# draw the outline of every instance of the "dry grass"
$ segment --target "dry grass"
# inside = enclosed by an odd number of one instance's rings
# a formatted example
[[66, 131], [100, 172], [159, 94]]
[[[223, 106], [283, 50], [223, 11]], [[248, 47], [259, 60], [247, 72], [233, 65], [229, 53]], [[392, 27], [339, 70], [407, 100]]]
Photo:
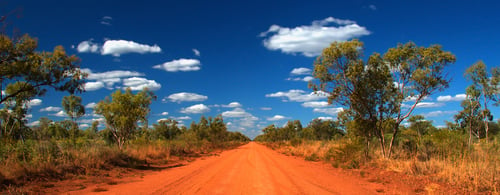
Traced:
[[[451, 154], [437, 155], [427, 160], [418, 159], [416, 156], [409, 159], [405, 158], [391, 159], [382, 158], [379, 151], [372, 152], [372, 159], [369, 163], [365, 165], [416, 176], [423, 176], [437, 182], [444, 182], [471, 192], [489, 192], [498, 193], [500, 186], [499, 176], [500, 174], [500, 156], [497, 149], [494, 145], [476, 144], [472, 149], [471, 154]], [[318, 159], [334, 164], [335, 160], [340, 157], [336, 156], [344, 143], [337, 141], [303, 141], [302, 143], [294, 147], [288, 142], [271, 144], [273, 148], [283, 154], [303, 157], [309, 160]], [[341, 166], [345, 168], [353, 168], [348, 166]]]

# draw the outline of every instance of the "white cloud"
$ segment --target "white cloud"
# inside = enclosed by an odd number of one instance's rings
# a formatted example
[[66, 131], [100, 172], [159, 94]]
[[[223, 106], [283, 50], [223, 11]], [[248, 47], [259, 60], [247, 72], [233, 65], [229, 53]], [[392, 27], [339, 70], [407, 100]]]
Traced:
[[[127, 78], [140, 76], [144, 76], [144, 74], [137, 72], [133, 71], [117, 70], [103, 72], [99, 73], [95, 73], [93, 72], [89, 69], [82, 69], [82, 71], [88, 74], [87, 80], [93, 80], [85, 85], [86, 90], [91, 91], [100, 89], [105, 86], [108, 89], [113, 89], [115, 84], [124, 82], [124, 78]], [[152, 81], [151, 84], [155, 84], [155, 81]]]
[[40, 109], [40, 112], [57, 112], [62, 110], [62, 108], [60, 107], [56, 107], [51, 106], [44, 108]]
[[291, 72], [292, 75], [310, 75], [312, 71], [312, 70], [308, 68], [301, 67], [299, 68], [294, 68]]
[[179, 117], [169, 117], [172, 119], [179, 121], [187, 120], [191, 120], [192, 118], [188, 116], [183, 116]]
[[160, 113], [161, 116], [165, 116], [169, 114], [168, 112], [164, 112]]
[[316, 118], [323, 121], [332, 120], [333, 122], [334, 118], [332, 117], [318, 117]]
[[101, 52], [102, 55], [112, 55], [116, 57], [118, 57], [123, 54], [130, 53], [138, 53], [142, 54], [147, 53], [157, 53], [161, 52], [161, 48], [157, 45], [150, 46], [150, 45], [136, 43], [136, 42], [124, 40], [108, 40], [103, 44]]
[[372, 4], [368, 6], [368, 8], [374, 11], [378, 9], [377, 8], [375, 5]]
[[89, 103], [84, 107], [90, 109], [94, 109], [94, 108], [97, 104], [94, 102], [90, 102], [92, 103]]
[[259, 109], [266, 111], [272, 110], [272, 108], [270, 107], [262, 107]]
[[365, 27], [359, 26], [355, 21], [338, 19], [331, 17], [318, 21], [313, 21], [310, 26], [299, 26], [294, 28], [282, 27], [278, 25], [272, 25], [267, 31], [260, 34], [261, 37], [267, 37], [263, 42], [265, 47], [270, 50], [280, 50], [284, 53], [291, 54], [300, 53], [306, 56], [311, 57], [321, 54], [322, 50], [330, 45], [333, 41], [345, 41], [354, 38], [371, 34]]
[[287, 79], [287, 80], [296, 81], [301, 81], [308, 82], [313, 80], [315, 78], [311, 76], [307, 76], [303, 78], [297, 77], [293, 78], [293, 77]]
[[54, 114], [48, 114], [50, 115], [60, 117], [66, 117], [67, 116], [65, 112], [61, 110], [61, 111], [58, 112]]
[[252, 114], [247, 113], [244, 109], [240, 108], [235, 108], [234, 110], [228, 111], [223, 112], [222, 115], [223, 117], [232, 118], [238, 118], [247, 117], [251, 115]]
[[201, 65], [200, 61], [196, 59], [186, 59], [182, 58], [180, 59], [171, 61], [161, 64], [153, 66], [153, 68], [157, 69], [161, 69], [166, 71], [169, 72], [173, 72], [184, 71], [182, 72], [191, 71], [197, 71], [201, 69], [200, 67]]
[[304, 107], [319, 108], [330, 106], [329, 105], [327, 101], [313, 101], [311, 102], [306, 102], [302, 103], [303, 108]]
[[90, 127], [90, 125], [86, 124], [80, 124], [79, 127], [81, 129]]
[[313, 92], [307, 94], [305, 91], [296, 89], [292, 89], [287, 92], [278, 92], [270, 94], [266, 94], [265, 97], [272, 97], [285, 98], [287, 99], [283, 101], [287, 101], [304, 102], [313, 101], [323, 99], [325, 99], [327, 94], [323, 92], [318, 91], [317, 93]]
[[421, 102], [417, 104], [416, 107], [419, 108], [427, 108], [440, 107], [444, 105], [445, 104], [440, 103], [430, 102]]
[[111, 20], [112, 22], [113, 18], [109, 16], [104, 16], [101, 20], [101, 22], [100, 23], [104, 25], [110, 26], [111, 24]]
[[[421, 103], [417, 103], [416, 108], [431, 108], [440, 107], [444, 105], [443, 103], [429, 102], [419, 102]], [[402, 107], [405, 108], [409, 108], [413, 105], [403, 104], [402, 103]]]
[[343, 108], [339, 107], [341, 108], [315, 108], [314, 107], [313, 112], [323, 113], [331, 115], [336, 115], [340, 112], [343, 111]]
[[92, 42], [92, 38], [91, 40], [85, 41], [80, 42], [77, 47], [77, 51], [80, 53], [99, 53], [99, 50], [100, 48], [99, 44]]
[[208, 99], [208, 97], [206, 96], [194, 93], [185, 92], [182, 92], [178, 93], [172, 94], [167, 97], [163, 99], [164, 102], [168, 100], [174, 102], [180, 103], [181, 102], [189, 102], [200, 101], [204, 101]]
[[196, 56], [200, 56], [200, 51], [196, 49], [192, 49], [192, 50]]
[[276, 115], [272, 117], [268, 117], [267, 120], [270, 121], [277, 121], [286, 119], [287, 117], [280, 115]]
[[104, 81], [109, 81], [109, 79], [121, 78], [139, 76], [144, 76], [144, 74], [137, 72], [133, 71], [117, 70], [109, 71], [98, 73], [94, 73], [89, 69], [82, 69], [82, 71], [88, 73], [88, 75], [87, 79], [92, 80], [96, 80], [106, 82]]
[[153, 80], [149, 80], [144, 78], [134, 77], [130, 78], [127, 78], [123, 80], [123, 83], [124, 87], [122, 88], [126, 88], [130, 87], [133, 91], [143, 90], [144, 88], [148, 88], [148, 89], [153, 91], [157, 90], [161, 88], [161, 84], [160, 84]]
[[33, 99], [28, 102], [28, 107], [38, 106], [41, 105], [42, 101], [41, 99]]
[[179, 112], [186, 114], [198, 114], [205, 113], [210, 111], [210, 108], [207, 106], [203, 104], [197, 104], [186, 108], [184, 108]]
[[86, 82], [84, 87], [86, 91], [94, 91], [98, 90], [102, 88], [104, 88], [104, 83], [99, 81], [95, 82]]
[[232, 102], [227, 105], [222, 105], [222, 107], [227, 107], [231, 108], [242, 107], [242, 105], [238, 102]]
[[458, 112], [456, 111], [443, 111], [437, 110], [439, 111], [434, 111], [426, 113], [421, 114], [422, 116], [427, 117], [434, 117], [446, 115], [456, 114]]
[[40, 121], [35, 121], [28, 123], [27, 126], [34, 127], [34, 126], [38, 126], [40, 123]]
[[445, 96], [438, 96], [437, 101], [443, 102], [454, 101], [462, 101], [466, 99], [466, 94], [458, 94], [454, 96], [447, 95]]

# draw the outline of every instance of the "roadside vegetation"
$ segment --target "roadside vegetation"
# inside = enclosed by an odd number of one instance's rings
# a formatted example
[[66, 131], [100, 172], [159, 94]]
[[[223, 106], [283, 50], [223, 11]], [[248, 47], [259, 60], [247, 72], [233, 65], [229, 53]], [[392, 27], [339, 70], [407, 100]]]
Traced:
[[[157, 97], [146, 88], [135, 94], [129, 89], [116, 91], [96, 105], [95, 114], [101, 115], [103, 120], [96, 120], [86, 129], [79, 128], [78, 119], [86, 114], [81, 98], [75, 94], [83, 93], [87, 74], [79, 70], [79, 59], [75, 56], [69, 56], [60, 45], [51, 52], [36, 52], [37, 41], [28, 35], [11, 37], [1, 32], [0, 37], [1, 62], [0, 69], [0, 83], [2, 87], [0, 102], [3, 107], [0, 111], [0, 190], [5, 187], [22, 185], [27, 182], [62, 179], [77, 175], [92, 175], [99, 174], [99, 170], [108, 170], [118, 167], [138, 168], [167, 163], [175, 156], [182, 158], [197, 156], [215, 151], [235, 147], [251, 140], [240, 132], [229, 132], [221, 116], [200, 118], [199, 122], [194, 122], [188, 127], [180, 125], [177, 121], [171, 119], [161, 120], [149, 127], [147, 119], [150, 112], [150, 105]], [[40, 118], [38, 125], [28, 126], [27, 121], [30, 110], [30, 103], [33, 99], [55, 91], [69, 94], [61, 100], [61, 105], [68, 117], [68, 120], [54, 121], [45, 117]]]
[[363, 50], [363, 43], [356, 40], [343, 42], [333, 42], [329, 48], [325, 48], [314, 64], [313, 81], [308, 84], [312, 89], [320, 94], [327, 95], [329, 104], [342, 107], [335, 121], [314, 119], [304, 129], [299, 121], [289, 121], [285, 127], [269, 126], [263, 129], [263, 133], [254, 139], [286, 154], [302, 156], [307, 160], [330, 162], [334, 167], [350, 168], [373, 167], [419, 176], [426, 176], [440, 182], [446, 182], [470, 191], [479, 192], [497, 192], [500, 187], [498, 176], [500, 172], [500, 134], [500, 121], [493, 121], [493, 117], [489, 109], [496, 109], [500, 102], [500, 68], [496, 67], [488, 70], [483, 62], [479, 61], [468, 68], [464, 75], [472, 84], [464, 90], [466, 97], [461, 103], [462, 109], [454, 117], [454, 121], [448, 121], [445, 127], [436, 128], [423, 115], [413, 115], [414, 109], [425, 104], [424, 100], [430, 96], [449, 87], [450, 80], [445, 71], [447, 67], [455, 62], [455, 56], [438, 45], [426, 47], [418, 46], [411, 42], [391, 48], [384, 54], [373, 53], [364, 61]]

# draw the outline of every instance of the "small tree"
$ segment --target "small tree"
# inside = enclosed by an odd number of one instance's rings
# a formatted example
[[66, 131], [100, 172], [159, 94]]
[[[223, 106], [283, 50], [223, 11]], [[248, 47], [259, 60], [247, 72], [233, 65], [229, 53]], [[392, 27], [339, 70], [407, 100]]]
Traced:
[[85, 114], [85, 108], [83, 104], [82, 106], [82, 98], [78, 96], [73, 95], [65, 96], [64, 96], [61, 103], [63, 108], [66, 113], [70, 118], [73, 124], [70, 135], [73, 140], [77, 137], [78, 127], [77, 120], [82, 116]]
[[472, 143], [473, 135], [478, 139], [482, 138], [481, 137], [481, 123], [483, 120], [484, 115], [482, 114], [481, 109], [480, 100], [479, 102], [481, 92], [472, 85], [467, 88], [466, 93], [466, 99], [462, 101], [461, 105], [463, 110], [456, 115], [455, 116], [455, 121], [459, 124], [461, 128], [468, 130], [469, 138], [469, 143], [468, 141], [469, 148]]
[[465, 77], [469, 80], [471, 80], [473, 84], [472, 84], [479, 94], [477, 95], [481, 96], [477, 100], [482, 99], [482, 104], [483, 105], [479, 104], [480, 113], [482, 117], [485, 128], [485, 134], [487, 143], [488, 141], [488, 137], [489, 127], [488, 122], [493, 120], [493, 118], [489, 109], [488, 110], [488, 105], [490, 101], [499, 101], [498, 96], [500, 93], [499, 89], [500, 83], [500, 67], [492, 68], [491, 74], [487, 72], [486, 66], [482, 61], [478, 61], [467, 69], [465, 73]]
[[140, 121], [144, 122], [150, 111], [149, 105], [157, 98], [152, 92], [145, 88], [140, 92], [134, 95], [129, 87], [123, 92], [118, 90], [109, 97], [99, 102], [95, 108], [95, 112], [102, 115], [105, 119], [107, 128], [110, 130], [116, 140], [119, 148], [122, 149], [125, 143], [129, 138], [133, 131], [137, 129], [139, 120]]

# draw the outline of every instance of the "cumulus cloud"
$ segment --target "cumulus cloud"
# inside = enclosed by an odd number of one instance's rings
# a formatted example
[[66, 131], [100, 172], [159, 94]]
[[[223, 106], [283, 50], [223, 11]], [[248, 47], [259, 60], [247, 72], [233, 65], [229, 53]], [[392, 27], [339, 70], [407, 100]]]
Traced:
[[116, 78], [132, 77], [137, 76], [144, 76], [144, 74], [142, 73], [137, 72], [133, 71], [119, 70], [108, 71], [99, 73], [95, 73], [93, 72], [89, 69], [82, 69], [82, 71], [88, 73], [88, 75], [87, 79], [92, 80], [104, 81]]
[[262, 107], [259, 109], [266, 111], [272, 110], [272, 108], [270, 107]]
[[102, 46], [98, 43], [94, 43], [91, 39], [87, 41], [83, 41], [79, 43], [77, 47], [77, 51], [81, 53], [99, 53], [102, 55], [111, 55], [117, 57], [123, 54], [132, 53], [138, 53], [142, 54], [147, 53], [157, 53], [161, 52], [161, 48], [157, 45], [152, 45], [152, 46], [144, 44], [137, 43], [133, 41], [121, 40], [106, 40]]
[[[416, 108], [432, 108], [444, 106], [444, 104], [443, 103], [431, 102], [419, 102], [421, 103], [417, 103]], [[405, 108], [409, 108], [413, 105], [403, 104], [402, 103], [402, 107]]]
[[294, 68], [291, 72], [292, 75], [310, 75], [312, 72], [312, 70], [308, 68], [301, 67], [299, 68]]
[[153, 68], [157, 69], [161, 69], [166, 71], [169, 72], [176, 72], [181, 71], [185, 72], [190, 71], [197, 71], [201, 69], [200, 67], [201, 65], [200, 61], [196, 59], [186, 59], [182, 58], [180, 59], [171, 61], [161, 64], [153, 66]]
[[251, 114], [246, 112], [244, 109], [240, 108], [235, 108], [234, 110], [228, 111], [223, 112], [222, 115], [223, 117], [232, 118], [238, 118], [251, 116]]
[[194, 54], [194, 55], [199, 56], [200, 56], [200, 51], [196, 49], [192, 49], [192, 50]]
[[33, 99], [28, 102], [28, 107], [38, 106], [41, 105], [42, 101], [41, 99]]
[[238, 107], [242, 107], [242, 105], [238, 102], [232, 102], [227, 105], [222, 105], [222, 107], [234, 108]]
[[436, 117], [446, 115], [456, 114], [458, 112], [456, 111], [443, 111], [437, 110], [439, 111], [434, 111], [426, 113], [420, 114], [423, 116], [427, 118], [434, 117]]
[[192, 118], [188, 116], [182, 116], [178, 117], [169, 117], [172, 119], [179, 121], [187, 120], [191, 120]]
[[329, 105], [327, 101], [312, 101], [310, 102], [306, 102], [302, 103], [302, 106], [305, 107], [318, 108], [327, 107]]
[[315, 78], [311, 76], [307, 76], [302, 78], [300, 77], [294, 77], [296, 78], [292, 77], [291, 77], [286, 80], [297, 81], [301, 81], [308, 82], [313, 80]]
[[175, 93], [170, 95], [162, 100], [163, 101], [165, 102], [168, 101], [180, 103], [181, 102], [187, 102], [204, 101], [208, 99], [208, 97], [206, 96], [194, 93], [185, 92], [181, 92], [179, 93]]
[[286, 92], [278, 92], [264, 95], [266, 96], [264, 97], [269, 97], [286, 98], [282, 101], [284, 101], [306, 102], [319, 100], [321, 99], [325, 99], [327, 96], [327, 94], [323, 92], [319, 92], [315, 93], [316, 92], [306, 93], [305, 91], [296, 89], [293, 89]]
[[165, 116], [169, 114], [168, 112], [164, 112], [160, 113], [161, 116]]
[[118, 57], [123, 54], [130, 53], [138, 53], [142, 54], [147, 53], [157, 53], [161, 52], [161, 48], [157, 45], [152, 45], [152, 46], [144, 44], [137, 43], [132, 41], [122, 40], [108, 40], [103, 44], [101, 52], [102, 55], [112, 55], [116, 57]]
[[97, 104], [94, 102], [90, 102], [92, 103], [87, 103], [89, 104], [85, 105], [85, 108], [92, 109], [94, 109]]
[[62, 110], [62, 108], [60, 107], [56, 107], [51, 106], [44, 108], [40, 109], [40, 112], [57, 112]]
[[99, 53], [100, 48], [99, 44], [95, 43], [91, 40], [87, 40], [89, 41], [83, 41], [78, 44], [77, 48], [76, 48], [79, 53]]
[[261, 37], [266, 37], [263, 42], [265, 47], [270, 50], [279, 50], [284, 53], [291, 54], [300, 53], [306, 56], [311, 57], [319, 55], [323, 49], [329, 46], [333, 41], [344, 41], [371, 34], [365, 27], [357, 25], [355, 21], [339, 19], [331, 17], [329, 17], [318, 21], [313, 21], [311, 25], [307, 26], [300, 26], [292, 28], [284, 27], [277, 25], [272, 25], [267, 31], [260, 34]]
[[242, 131], [246, 131], [248, 127], [249, 128], [254, 128], [255, 126], [256, 121], [260, 119], [254, 116], [250, 113], [246, 112], [244, 109], [237, 107], [230, 111], [226, 111], [221, 114], [225, 119], [229, 119], [233, 121], [231, 128], [234, 130]]
[[316, 118], [323, 121], [330, 120], [334, 120], [334, 118], [332, 117], [318, 117]]
[[80, 123], [79, 128], [81, 128], [81, 129], [90, 127], [90, 125], [88, 124], [81, 124]]
[[34, 126], [38, 126], [40, 123], [40, 121], [35, 121], [28, 123], [27, 126], [34, 127]]
[[153, 80], [149, 80], [144, 78], [137, 77], [133, 77], [131, 78], [127, 78], [123, 80], [123, 83], [124, 87], [122, 88], [129, 88], [134, 91], [143, 90], [144, 88], [148, 88], [148, 89], [153, 91], [157, 90], [161, 88], [161, 84], [160, 84]]
[[270, 121], [277, 121], [286, 119], [287, 117], [280, 115], [276, 115], [272, 117], [268, 117], [267, 120]]
[[92, 91], [100, 89], [104, 87], [108, 89], [113, 89], [115, 84], [120, 83], [124, 86], [117, 88], [125, 88], [129, 87], [133, 90], [142, 90], [145, 86], [152, 90], [157, 90], [161, 88], [161, 84], [160, 84], [153, 80], [149, 80], [145, 78], [137, 77], [135, 76], [143, 76], [144, 74], [138, 72], [121, 70], [116, 70], [99, 73], [95, 73], [88, 69], [82, 69], [82, 71], [88, 73], [89, 75], [87, 79], [90, 80], [94, 80], [96, 81], [87, 82], [84, 88], [88, 91]]
[[445, 96], [438, 96], [437, 101], [443, 102], [454, 101], [462, 101], [466, 99], [466, 94], [458, 94], [454, 96], [447, 95]]
[[48, 114], [50, 115], [60, 117], [65, 117], [68, 115], [63, 111], [62, 110], [54, 114]]
[[198, 114], [205, 113], [210, 111], [210, 108], [207, 106], [203, 104], [198, 104], [185, 108], [181, 109], [181, 111], [179, 112], [186, 114]]
[[331, 115], [336, 115], [340, 112], [343, 111], [343, 108], [339, 107], [341, 108], [315, 108], [314, 107], [313, 112], [323, 113]]
[[85, 83], [84, 87], [86, 91], [95, 91], [105, 87], [104, 83], [100, 81], [95, 81], [97, 82], [89, 82]]

